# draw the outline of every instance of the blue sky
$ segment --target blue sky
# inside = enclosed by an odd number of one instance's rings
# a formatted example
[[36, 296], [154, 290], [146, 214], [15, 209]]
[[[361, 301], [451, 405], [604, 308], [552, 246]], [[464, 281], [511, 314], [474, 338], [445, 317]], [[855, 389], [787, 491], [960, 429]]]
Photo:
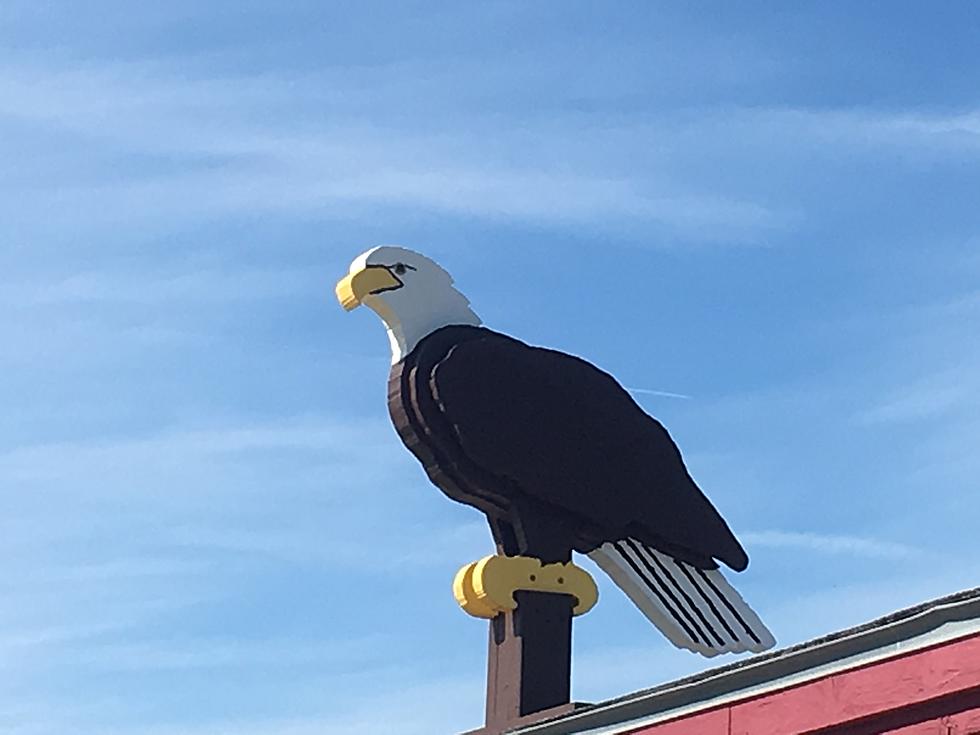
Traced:
[[[980, 582], [976, 542], [980, 463], [980, 9], [973, 3], [583, 3], [55, 2], [12, 0], [0, 6], [0, 719], [2, 732], [283, 735], [398, 732], [425, 735], [474, 727], [481, 721], [486, 628], [457, 609], [449, 591], [454, 570], [490, 550], [477, 513], [444, 500], [397, 440], [385, 413], [388, 343], [372, 313], [342, 313], [331, 290], [354, 256], [374, 244], [398, 242], [442, 261], [489, 325], [531, 341], [585, 355], [633, 388], [688, 396], [636, 395], [675, 436], [693, 473], [745, 542], [753, 562], [735, 582], [786, 645]], [[602, 578], [601, 603], [576, 624], [574, 696], [591, 701], [660, 683], [708, 664], [671, 646]]]

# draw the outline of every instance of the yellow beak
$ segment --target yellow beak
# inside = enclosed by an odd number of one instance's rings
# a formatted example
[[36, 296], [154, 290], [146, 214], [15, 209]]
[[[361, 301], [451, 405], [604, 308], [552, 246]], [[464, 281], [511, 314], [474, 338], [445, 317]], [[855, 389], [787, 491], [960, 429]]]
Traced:
[[351, 311], [362, 303], [364, 298], [369, 295], [401, 287], [403, 283], [384, 266], [368, 266], [358, 271], [349, 274], [338, 282], [336, 288], [336, 295], [342, 307], [347, 311]]

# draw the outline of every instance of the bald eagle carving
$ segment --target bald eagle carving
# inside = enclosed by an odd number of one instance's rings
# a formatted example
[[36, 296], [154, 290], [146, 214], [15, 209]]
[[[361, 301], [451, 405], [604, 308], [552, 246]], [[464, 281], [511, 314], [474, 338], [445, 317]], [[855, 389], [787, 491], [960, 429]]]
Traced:
[[613, 377], [578, 357], [533, 346], [484, 327], [447, 272], [429, 258], [405, 248], [379, 247], [360, 255], [336, 290], [346, 310], [363, 303], [377, 313], [386, 325], [393, 353], [388, 388], [389, 412], [400, 438], [423, 466], [431, 481], [451, 498], [484, 512], [499, 551], [507, 556], [532, 556], [546, 563], [570, 561], [572, 551], [588, 555], [674, 644], [710, 657], [722, 652], [761, 651], [773, 645], [773, 636], [718, 570], [718, 561], [739, 572], [747, 567], [748, 557], [726, 523], [689, 475], [675, 444], [662, 424], [644, 412]]

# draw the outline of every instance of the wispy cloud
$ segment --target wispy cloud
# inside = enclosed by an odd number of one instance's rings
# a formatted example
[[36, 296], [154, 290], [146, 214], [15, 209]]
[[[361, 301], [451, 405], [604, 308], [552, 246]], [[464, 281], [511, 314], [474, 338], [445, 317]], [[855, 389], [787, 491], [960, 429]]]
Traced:
[[[381, 733], [389, 731], [397, 724], [397, 730], [408, 735], [459, 732], [482, 725], [483, 701], [483, 684], [477, 678], [464, 676], [435, 677], [423, 682], [412, 682], [411, 671], [399, 671], [402, 686], [385, 691], [371, 691], [355, 700], [335, 702], [327, 708], [308, 684], [330, 687], [328, 682], [320, 680], [303, 684], [303, 697], [294, 697], [295, 705], [308, 714], [273, 717], [226, 713], [200, 721], [191, 720], [178, 711], [163, 715], [150, 722], [128, 722], [126, 704], [115, 700], [93, 701], [88, 708], [68, 707], [64, 710], [45, 708], [42, 702], [26, 700], [15, 710], [9, 710], [13, 731], [20, 735], [49, 735], [79, 728], [108, 735], [261, 735], [349, 735], [353, 733]], [[0, 709], [0, 724], [8, 712]], [[121, 721], [127, 724], [112, 724]]]
[[[61, 177], [56, 188], [42, 178], [33, 183], [34, 201], [102, 227], [120, 223], [116, 213], [124, 210], [128, 221], [232, 212], [312, 212], [345, 217], [363, 206], [409, 206], [462, 215], [599, 226], [633, 220], [654, 222], [682, 232], [743, 232], [782, 226], [786, 217], [757, 202], [746, 201], [734, 193], [695, 191], [664, 178], [629, 175], [583, 161], [574, 171], [566, 165], [567, 156], [579, 157], [577, 140], [586, 135], [603, 147], [617, 149], [653, 132], [638, 130], [624, 139], [617, 131], [615, 138], [588, 123], [511, 134], [519, 140], [547, 139], [549, 152], [510, 165], [479, 153], [487, 122], [474, 117], [472, 131], [398, 130], [363, 123], [358, 114], [327, 123], [278, 121], [276, 128], [260, 121], [261, 111], [294, 98], [300, 86], [316, 97], [359, 85], [352, 79], [254, 77], [190, 80], [173, 76], [166, 68], [123, 64], [66, 71], [8, 68], [0, 80], [7, 118], [50, 126], [58, 134], [82, 140], [101, 156], [151, 156], [137, 173], [102, 179]], [[151, 157], [179, 156], [177, 163]], [[80, 162], [79, 171], [91, 169], [91, 162]], [[18, 194], [18, 208], [30, 204]]]
[[820, 553], [893, 560], [904, 560], [923, 557], [926, 552], [907, 544], [865, 537], [771, 530], [742, 532], [739, 537], [749, 547], [761, 547], [781, 549], [794, 549]]
[[85, 271], [46, 281], [27, 281], [21, 279], [3, 284], [2, 296], [5, 301], [22, 306], [77, 306], [81, 304], [104, 303], [161, 304], [174, 308], [192, 303], [211, 302], [241, 302], [266, 298], [285, 297], [309, 287], [311, 275], [299, 270], [252, 270], [235, 268], [231, 273], [218, 269], [192, 269], [167, 273], [152, 274], [142, 270], [134, 272], [116, 271]]
[[896, 565], [892, 573], [865, 580], [842, 579], [836, 584], [795, 588], [792, 595], [782, 596], [771, 604], [767, 612], [782, 646], [822, 636], [828, 632], [862, 624], [904, 608], [960, 590], [973, 588], [976, 584], [978, 565], [971, 561], [960, 566], [950, 565], [937, 566], [930, 565], [923, 569], [911, 569], [906, 565]]
[[886, 119], [883, 127], [924, 134], [930, 136], [941, 136], [952, 142], [957, 142], [964, 146], [974, 146], [980, 149], [980, 111], [971, 110], [966, 112], [941, 115], [909, 114], [891, 119]]
[[302, 666], [313, 666], [321, 672], [329, 670], [341, 671], [383, 662], [383, 649], [391, 642], [380, 635], [359, 639], [344, 638], [336, 640], [285, 638], [255, 640], [219, 639], [197, 636], [190, 640], [170, 638], [161, 640], [135, 641], [75, 639], [72, 645], [64, 646], [55, 651], [34, 651], [34, 656], [44, 656], [47, 666], [67, 665], [88, 671], [127, 671], [134, 672], [211, 670], [236, 668], [291, 669]]
[[860, 413], [859, 420], [869, 424], [896, 422], [909, 422], [939, 417], [943, 414], [962, 406], [967, 400], [977, 397], [976, 388], [962, 382], [956, 373], [948, 373], [944, 376], [937, 376], [917, 385], [906, 386], [903, 393], [890, 396], [877, 405]]
[[[725, 111], [734, 131], [749, 135], [743, 128], [752, 128], [755, 132], [750, 136], [775, 136], [774, 142], [785, 142], [795, 135], [800, 143], [814, 145], [831, 141], [845, 147], [827, 153], [839, 155], [850, 149], [871, 149], [882, 146], [900, 146], [908, 150], [958, 150], [962, 152], [980, 152], [979, 126], [980, 111], [973, 109], [955, 112], [939, 111], [931, 112], [918, 109], [900, 110], [885, 110], [873, 108], [827, 109], [780, 107], [740, 108]], [[706, 116], [704, 126], [717, 126], [723, 118], [720, 114], [714, 113]]]
[[[400, 448], [393, 445], [390, 429], [377, 421], [331, 421], [303, 417], [292, 421], [163, 432], [143, 438], [107, 439], [22, 446], [0, 453], [0, 481], [9, 486], [34, 489], [34, 495], [9, 505], [0, 550], [29, 558], [46, 548], [85, 548], [89, 540], [121, 528], [142, 529], [138, 555], [128, 559], [93, 557], [88, 549], [70, 564], [54, 559], [29, 583], [89, 583], [173, 577], [186, 579], [216, 572], [205, 560], [218, 558], [225, 574], [262, 558], [286, 565], [310, 564], [325, 568], [367, 571], [374, 575], [398, 574], [405, 568], [440, 567], [449, 559], [475, 558], [493, 550], [485, 523], [474, 518], [443, 526], [431, 523], [424, 534], [418, 533], [419, 516], [412, 512], [412, 494], [390, 488], [418, 485], [423, 497], [438, 502], [438, 490], [430, 489]], [[71, 519], [47, 519], [44, 508], [56, 500], [74, 510]], [[296, 518], [283, 499], [317, 512]], [[277, 458], [289, 458], [289, 471], [270, 471], [265, 464], [279, 465]], [[232, 502], [235, 512], [215, 515], [214, 510]], [[364, 538], [364, 528], [373, 529], [371, 539]], [[116, 508], [109, 517], [102, 516], [105, 508]], [[104, 554], [120, 553], [112, 546]]]
[[[797, 206], [768, 195], [761, 199], [729, 187], [714, 189], [692, 184], [683, 173], [686, 164], [736, 137], [760, 156], [774, 156], [774, 146], [794, 157], [804, 147], [832, 152], [897, 145], [925, 150], [976, 149], [977, 111], [948, 114], [764, 107], [711, 109], [696, 115], [671, 113], [613, 125], [580, 113], [526, 121], [519, 129], [501, 130], [477, 108], [456, 110], [469, 124], [445, 129], [434, 118], [395, 128], [376, 113], [392, 89], [383, 70], [329, 70], [318, 75], [187, 77], [161, 63], [130, 62], [67, 68], [8, 65], [0, 76], [0, 114], [10, 123], [41, 125], [48, 135], [78, 145], [75, 167], [50, 169], [32, 152], [31, 180], [9, 188], [8, 215], [39, 217], [39, 205], [48, 213], [68, 213], [77, 226], [104, 228], [243, 213], [303, 213], [347, 219], [377, 208], [406, 207], [458, 215], [617, 230], [638, 222], [659, 225], [678, 235], [736, 242], [765, 242], [769, 232], [793, 227], [801, 215]], [[305, 108], [270, 123], [266, 110], [293, 105], [298, 96], [335, 107], [330, 119], [313, 118]], [[518, 162], [492, 155], [505, 142], [528, 151]], [[453, 74], [438, 65], [426, 73]], [[624, 165], [637, 155], [644, 166]], [[482, 143], [489, 137], [497, 142], [489, 151]], [[25, 154], [13, 147], [9, 153], [17, 159]], [[119, 159], [141, 164], [119, 167]]]
[[387, 526], [387, 542], [378, 538], [376, 532], [367, 538], [355, 528], [339, 531], [334, 528], [328, 538], [319, 527], [294, 527], [284, 530], [266, 527], [254, 528], [225, 528], [210, 526], [178, 526], [170, 530], [169, 541], [177, 548], [187, 548], [209, 553], [217, 551], [232, 552], [246, 559], [269, 558], [293, 564], [314, 564], [332, 568], [340, 567], [364, 573], [368, 572], [375, 577], [398, 576], [410, 568], [414, 571], [444, 567], [447, 560], [458, 559], [460, 564], [494, 552], [487, 525], [483, 521], [463, 523], [457, 526], [427, 528], [423, 534], [413, 525], [399, 525], [395, 519], [380, 513], [363, 519], [363, 526]]
[[972, 338], [980, 321], [980, 301], [975, 293], [968, 293], [943, 302], [920, 305], [895, 318], [899, 331], [894, 349], [896, 358], [885, 375], [880, 377], [869, 406], [858, 412], [856, 418], [859, 422], [871, 425], [911, 422], [972, 415], [980, 404], [980, 375], [976, 368], [980, 355], [980, 349]]
[[66, 475], [79, 475], [82, 468], [95, 474], [95, 468], [109, 468], [151, 466], [177, 466], [180, 462], [199, 457], [220, 456], [267, 449], [304, 451], [338, 455], [354, 460], [376, 459], [375, 444], [384, 426], [379, 420], [330, 421], [301, 418], [295, 420], [253, 425], [237, 425], [215, 428], [186, 428], [161, 432], [142, 438], [104, 438], [81, 441], [29, 444], [0, 452], [0, 470], [8, 479], [24, 479], [28, 477], [62, 477]]

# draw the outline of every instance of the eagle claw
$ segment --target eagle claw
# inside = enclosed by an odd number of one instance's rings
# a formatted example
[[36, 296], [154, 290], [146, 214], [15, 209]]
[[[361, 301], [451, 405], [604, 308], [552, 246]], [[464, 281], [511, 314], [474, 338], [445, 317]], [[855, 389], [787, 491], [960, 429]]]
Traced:
[[566, 563], [543, 564], [540, 560], [530, 557], [492, 555], [463, 566], [456, 574], [453, 584], [453, 590], [457, 601], [464, 611], [473, 616], [488, 619], [517, 607], [514, 591], [531, 591], [570, 595], [576, 599], [573, 615], [585, 614], [594, 606], [598, 598], [598, 590], [592, 577], [584, 570], [570, 562]]

